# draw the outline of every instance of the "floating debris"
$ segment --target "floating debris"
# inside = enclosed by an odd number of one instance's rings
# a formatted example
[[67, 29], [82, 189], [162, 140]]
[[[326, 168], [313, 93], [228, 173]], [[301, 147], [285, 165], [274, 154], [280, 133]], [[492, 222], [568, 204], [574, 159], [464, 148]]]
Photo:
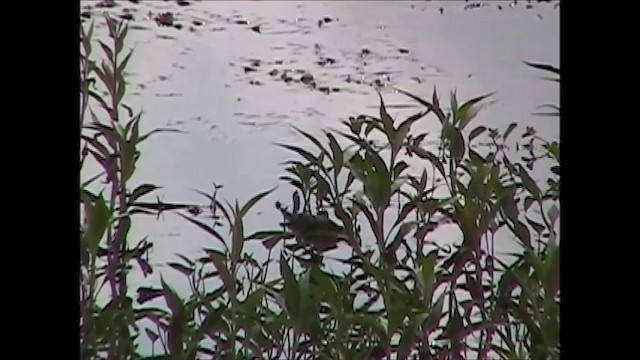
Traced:
[[249, 85], [254, 85], [258, 86], [263, 85], [262, 82], [261, 82], [257, 80], [250, 80], [249, 83]]
[[85, 12], [81, 12], [80, 15], [83, 18], [89, 19], [91, 16], [91, 12], [87, 11], [83, 11]]
[[479, 3], [472, 3], [465, 6], [464, 5], [464, 10], [469, 10], [479, 8], [483, 6], [483, 4]]
[[336, 60], [332, 58], [328, 57], [321, 57], [319, 61], [316, 62], [316, 65], [317, 64], [324, 67], [326, 65], [331, 65], [336, 63]]
[[244, 67], [243, 68], [244, 72], [246, 73], [253, 72], [257, 71], [257, 69], [252, 67], [246, 66]]
[[312, 74], [308, 72], [305, 72], [300, 79], [301, 82], [305, 84], [310, 84], [314, 82], [314, 78]]
[[274, 69], [272, 70], [268, 73], [270, 76], [276, 76], [278, 74], [278, 70], [276, 69]]
[[120, 17], [120, 18], [124, 20], [132, 20], [134, 19], [133, 14], [129, 13], [124, 13], [118, 16]]
[[408, 54], [409, 52], [409, 50], [407, 49], [401, 48], [397, 50], [402, 54]]
[[281, 79], [287, 83], [291, 82], [294, 79], [290, 76], [289, 76], [287, 71], [284, 71], [281, 76]]
[[234, 23], [241, 25], [247, 25], [250, 23], [246, 20], [242, 19], [237, 19], [239, 20], [235, 20]]
[[116, 6], [116, 4], [115, 0], [104, 0], [99, 2], [94, 6], [97, 8], [111, 8]]
[[173, 13], [169, 12], [164, 12], [166, 13], [161, 13], [155, 16], [154, 21], [160, 26], [173, 26], [174, 18]]
[[261, 33], [260, 29], [260, 25], [257, 25], [250, 28], [250, 29], [257, 33]]
[[193, 20], [192, 23], [193, 25], [197, 26], [201, 26], [205, 23], [203, 21], [197, 20]]
[[175, 40], [176, 38], [174, 36], [158, 34], [159, 35], [156, 35], [157, 38], [162, 39], [171, 40]]
[[177, 0], [177, 4], [180, 6], [187, 6], [192, 4], [188, 1], [184, 0]]
[[183, 25], [181, 24], [174, 24], [173, 27], [179, 30], [183, 28]]

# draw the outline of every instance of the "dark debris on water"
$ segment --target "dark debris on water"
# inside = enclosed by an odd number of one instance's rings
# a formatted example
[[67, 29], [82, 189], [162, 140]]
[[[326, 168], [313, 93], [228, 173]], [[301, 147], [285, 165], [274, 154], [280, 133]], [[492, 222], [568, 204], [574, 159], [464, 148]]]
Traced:
[[323, 24], [327, 24], [333, 21], [337, 21], [339, 19], [333, 19], [329, 17], [324, 17], [320, 19], [319, 19], [317, 24], [320, 29], [323, 25]]
[[97, 8], [111, 8], [116, 6], [117, 5], [115, 1], [116, 0], [104, 0], [99, 2], [94, 6]]
[[164, 12], [166, 13], [161, 13], [156, 15], [154, 19], [154, 20], [158, 25], [163, 26], [172, 26], [174, 22], [174, 18], [173, 13], [169, 12]]
[[119, 17], [124, 20], [133, 20], [134, 18], [132, 13], [122, 13], [124, 14], [120, 14]]

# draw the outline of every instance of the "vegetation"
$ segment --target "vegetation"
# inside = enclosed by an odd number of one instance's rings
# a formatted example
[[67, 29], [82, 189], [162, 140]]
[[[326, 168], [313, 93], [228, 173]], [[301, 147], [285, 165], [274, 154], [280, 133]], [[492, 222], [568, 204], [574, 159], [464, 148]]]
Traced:
[[[201, 194], [211, 203], [205, 207], [148, 200], [159, 187], [150, 183], [131, 189], [129, 185], [140, 156], [139, 145], [156, 132], [140, 134], [141, 113], [136, 114], [125, 104], [126, 86], [123, 74], [132, 53], [123, 47], [128, 28], [107, 17], [110, 39], [106, 42], [92, 40], [93, 24], [81, 29], [81, 167], [92, 158], [103, 171], [80, 185], [81, 298], [80, 349], [82, 359], [256, 359], [381, 359], [388, 355], [400, 359], [560, 359], [559, 330], [560, 326], [559, 239], [555, 226], [559, 219], [559, 142], [546, 142], [528, 127], [521, 137], [524, 162], [510, 160], [507, 140], [515, 136], [515, 122], [502, 131], [472, 124], [489, 95], [461, 102], [451, 93], [449, 109], [445, 110], [435, 89], [430, 101], [398, 90], [424, 106], [423, 110], [402, 120], [390, 118], [381, 96], [378, 116], [361, 115], [344, 121], [344, 131], [328, 132], [321, 139], [299, 130], [309, 142], [309, 148], [281, 144], [293, 154], [280, 179], [291, 186], [291, 199], [280, 199], [273, 210], [283, 215], [283, 223], [254, 233], [243, 226], [254, 205], [272, 192], [268, 189], [243, 204], [223, 202], [218, 192]], [[193, 291], [180, 295], [166, 281], [132, 289], [126, 277], [134, 268], [147, 274], [152, 270], [147, 258], [151, 242], [129, 238], [129, 230], [136, 216], [156, 215], [167, 211], [174, 212], [210, 235], [214, 246], [204, 249], [204, 257], [167, 264], [187, 278]], [[425, 145], [431, 135], [414, 131], [412, 125], [427, 118], [440, 121], [439, 147], [431, 152]], [[341, 262], [344, 271], [330, 271], [325, 264], [326, 252], [341, 243], [345, 244], [350, 256]], [[507, 256], [496, 254], [495, 237], [512, 236], [521, 250]], [[450, 246], [441, 246], [432, 233], [446, 224], [459, 239]], [[552, 164], [544, 188], [529, 174], [535, 163]], [[244, 251], [245, 243], [258, 241], [270, 250], [268, 259], [258, 259]], [[153, 354], [142, 354], [137, 345], [144, 336], [153, 343]], [[483, 152], [471, 146], [485, 136], [492, 144]], [[153, 299], [162, 299], [167, 306], [152, 306]], [[93, 51], [98, 43], [103, 61]], [[385, 147], [375, 140], [384, 137]]]

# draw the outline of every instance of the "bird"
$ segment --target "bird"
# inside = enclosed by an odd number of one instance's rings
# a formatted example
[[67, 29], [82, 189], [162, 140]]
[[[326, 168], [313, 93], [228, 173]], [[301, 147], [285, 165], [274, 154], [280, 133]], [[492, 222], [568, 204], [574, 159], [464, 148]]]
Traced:
[[340, 241], [349, 242], [349, 237], [346, 233], [345, 229], [331, 220], [326, 212], [321, 212], [317, 215], [310, 214], [305, 212], [293, 214], [288, 211], [282, 206], [280, 202], [276, 202], [276, 208], [281, 211], [285, 219], [282, 225], [289, 229], [300, 243], [305, 245], [309, 245], [315, 249], [318, 253], [323, 253], [330, 250], [336, 249]]

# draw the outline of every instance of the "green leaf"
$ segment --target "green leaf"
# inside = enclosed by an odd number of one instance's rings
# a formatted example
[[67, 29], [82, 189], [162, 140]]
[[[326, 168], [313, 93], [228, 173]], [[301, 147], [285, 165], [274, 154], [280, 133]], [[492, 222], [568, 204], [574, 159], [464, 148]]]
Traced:
[[413, 314], [408, 324], [404, 327], [398, 347], [398, 359], [408, 359], [411, 352], [414, 346], [417, 336], [420, 332], [420, 327], [425, 320], [429, 317], [429, 312], [422, 312], [417, 314]]
[[235, 216], [232, 227], [232, 237], [231, 260], [231, 270], [234, 275], [237, 269], [236, 266], [241, 255], [244, 243], [244, 227], [243, 220], [242, 211], [239, 207], [236, 200], [235, 209]]
[[549, 242], [546, 248], [547, 256], [545, 263], [545, 271], [544, 282], [545, 294], [549, 297], [554, 298], [560, 286], [560, 247], [553, 242]]
[[283, 253], [280, 260], [280, 272], [284, 282], [284, 292], [286, 309], [291, 319], [297, 322], [299, 322], [301, 314], [300, 313], [300, 291], [298, 283], [293, 272], [289, 266]]
[[449, 321], [445, 330], [445, 337], [453, 342], [459, 341], [459, 336], [463, 328], [463, 320], [461, 316], [458, 308], [456, 307], [453, 311], [449, 310], [450, 318], [449, 316]]
[[236, 293], [236, 283], [235, 279], [229, 270], [227, 266], [227, 259], [225, 255], [221, 252], [211, 249], [207, 251], [209, 256], [213, 263], [216, 269], [219, 273], [227, 291], [228, 291], [232, 299], [235, 299]]
[[423, 299], [427, 306], [431, 303], [433, 295], [434, 287], [436, 282], [435, 273], [435, 268], [437, 257], [438, 251], [434, 250], [429, 253], [425, 256], [422, 256], [419, 261], [419, 268], [418, 281], [419, 286], [421, 290]]
[[332, 155], [334, 170], [336, 177], [340, 172], [344, 163], [343, 151], [340, 147], [334, 136], [330, 133], [326, 132], [326, 135], [329, 140], [329, 144], [332, 152], [333, 157]]
[[533, 179], [531, 178], [529, 174], [523, 166], [519, 164], [519, 175], [522, 181], [522, 183], [525, 188], [536, 200], [540, 200], [541, 194], [540, 189]]
[[426, 329], [430, 331], [437, 327], [441, 319], [443, 314], [442, 312], [445, 299], [445, 295], [443, 292], [439, 297], [431, 308], [431, 310], [425, 324]]
[[145, 134], [140, 137], [138, 143], [141, 143], [147, 139], [152, 135], [159, 133], [167, 132], [174, 133], [183, 133], [185, 132], [177, 129], [163, 128], [159, 128], [151, 131]]
[[405, 239], [406, 235], [410, 233], [417, 225], [415, 221], [410, 222], [406, 222], [401, 225], [394, 239], [387, 248], [387, 251], [392, 252], [396, 252], [400, 245]]
[[485, 164], [486, 163], [486, 159], [485, 159], [475, 151], [471, 148], [468, 150], [469, 154], [469, 158], [472, 164], [479, 167]]
[[382, 344], [387, 344], [389, 341], [389, 333], [385, 329], [385, 328], [381, 322], [381, 318], [376, 315], [364, 315], [364, 314], [353, 320], [363, 325], [363, 327], [373, 330], [375, 334], [379, 337]]
[[457, 164], [459, 164], [464, 156], [465, 150], [465, 144], [464, 139], [461, 133], [456, 127], [450, 126], [449, 129], [449, 138], [451, 142], [451, 153]]
[[[450, 105], [452, 113], [457, 114], [458, 112], [457, 92], [456, 90], [452, 90], [450, 94]], [[457, 120], [455, 117], [454, 119], [454, 124], [458, 124], [457, 123], [455, 120]]]
[[133, 50], [130, 50], [128, 54], [125, 57], [120, 63], [118, 66], [118, 71], [119, 73], [123, 73], [124, 69], [126, 69], [126, 67], [133, 53]]
[[434, 97], [433, 103], [429, 103], [429, 102], [414, 95], [408, 92], [398, 88], [394, 88], [396, 91], [409, 97], [426, 107], [429, 111], [433, 111], [437, 116], [441, 124], [445, 124], [444, 123], [446, 117], [441, 109], [437, 103], [437, 98], [435, 88], [434, 89], [433, 97]]
[[166, 284], [163, 278], [161, 276], [161, 280], [163, 292], [167, 305], [171, 311], [171, 319], [169, 325], [169, 330], [167, 334], [168, 340], [168, 349], [171, 355], [179, 357], [183, 351], [184, 327], [186, 320], [186, 310], [184, 304], [175, 291], [170, 286]]
[[103, 42], [102, 41], [98, 41], [98, 42], [105, 54], [107, 59], [112, 60], [113, 58], [113, 52], [111, 48]]
[[95, 256], [102, 238], [108, 227], [111, 220], [111, 214], [102, 193], [100, 193], [93, 203], [91, 198], [82, 193], [83, 197], [84, 208], [87, 219], [88, 228], [86, 233], [89, 241], [88, 244], [90, 252]]
[[281, 144], [277, 143], [276, 145], [277, 145], [284, 148], [294, 152], [301, 156], [308, 161], [313, 164], [318, 164], [318, 159], [313, 155], [309, 152], [299, 147], [285, 144]]
[[460, 106], [457, 112], [457, 119], [454, 119], [454, 123], [458, 125], [458, 129], [462, 130], [476, 117], [479, 112], [484, 106], [479, 105], [478, 103], [494, 95], [496, 92], [492, 92], [469, 100]]
[[398, 179], [400, 177], [404, 170], [408, 169], [410, 167], [409, 166], [404, 160], [400, 160], [402, 161], [397, 162], [393, 170], [393, 177], [394, 179]]
[[380, 110], [379, 108], [381, 123], [382, 121], [384, 131], [388, 138], [391, 143], [395, 137], [394, 121], [393, 120], [386, 110], [383, 99], [380, 93], [378, 93], [380, 100]]
[[445, 172], [444, 167], [440, 161], [437, 156], [436, 156], [431, 152], [421, 147], [412, 147], [411, 150], [412, 151], [421, 158], [429, 160], [439, 171], [443, 177], [447, 177]]

